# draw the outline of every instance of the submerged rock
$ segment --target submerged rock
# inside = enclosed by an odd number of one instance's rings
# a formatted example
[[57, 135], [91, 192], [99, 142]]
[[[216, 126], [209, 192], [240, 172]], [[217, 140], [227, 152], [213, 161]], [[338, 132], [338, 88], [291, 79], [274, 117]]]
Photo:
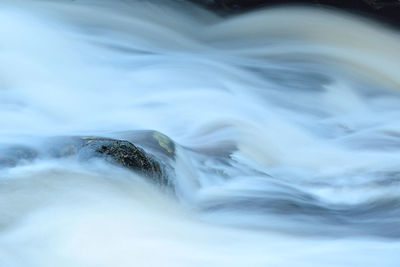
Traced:
[[[148, 178], [152, 181], [160, 185], [173, 188], [173, 181], [174, 173], [172, 165], [175, 158], [175, 145], [173, 141], [166, 136], [156, 131], [134, 131], [112, 135], [118, 139], [113, 138], [92, 136], [73, 136], [46, 138], [40, 141], [40, 149], [35, 149], [27, 146], [19, 145], [15, 145], [0, 147], [0, 168], [7, 168], [14, 167], [20, 164], [31, 162], [37, 158], [45, 159], [52, 158], [61, 158], [74, 157], [79, 161], [87, 161], [94, 158], [103, 159], [110, 163], [136, 172]], [[140, 144], [139, 148], [136, 144]]]
[[23, 162], [30, 162], [34, 160], [38, 156], [38, 152], [34, 149], [27, 146], [21, 145], [10, 145], [12, 146], [7, 146], [0, 149], [0, 168], [10, 167], [14, 167]]

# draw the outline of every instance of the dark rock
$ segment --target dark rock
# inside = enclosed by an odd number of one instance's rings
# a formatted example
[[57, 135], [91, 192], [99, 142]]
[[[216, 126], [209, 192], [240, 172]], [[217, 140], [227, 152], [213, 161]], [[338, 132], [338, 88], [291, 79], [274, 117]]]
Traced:
[[154, 178], [159, 184], [166, 184], [168, 181], [167, 177], [163, 173], [161, 163], [157, 162], [153, 157], [131, 143], [129, 141], [101, 138], [90, 138], [85, 140], [86, 142], [80, 153], [94, 153], [94, 156], [103, 157], [108, 161], [129, 169], [142, 173], [146, 176]]
[[172, 168], [170, 165], [151, 154], [136, 146], [132, 143], [126, 140], [121, 140], [117, 139], [91, 136], [89, 137], [81, 137], [59, 137], [51, 139], [52, 140], [45, 145], [50, 149], [44, 154], [58, 158], [75, 156], [82, 161], [86, 161], [92, 158], [101, 158], [111, 163], [131, 170], [139, 173], [149, 178], [158, 184], [167, 186], [171, 186], [172, 182], [170, 178], [172, 174]]

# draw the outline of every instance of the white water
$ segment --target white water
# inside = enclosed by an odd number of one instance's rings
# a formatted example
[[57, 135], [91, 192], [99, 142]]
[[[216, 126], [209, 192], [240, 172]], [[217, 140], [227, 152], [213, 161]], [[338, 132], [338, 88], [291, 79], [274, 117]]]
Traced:
[[100, 161], [78, 163], [71, 160], [39, 160], [0, 171], [0, 267], [127, 266], [400, 266], [400, 195], [399, 191], [400, 145], [400, 37], [396, 32], [360, 19], [325, 11], [291, 8], [267, 10], [228, 19], [222, 19], [190, 6], [166, 1], [154, 4], [143, 1], [37, 1], [3, 0], [0, 4], [0, 133], [2, 144], [32, 143], [32, 137], [84, 134], [111, 136], [112, 132], [150, 129], [162, 132], [179, 144], [175, 166], [178, 200], [162, 192], [143, 178]]

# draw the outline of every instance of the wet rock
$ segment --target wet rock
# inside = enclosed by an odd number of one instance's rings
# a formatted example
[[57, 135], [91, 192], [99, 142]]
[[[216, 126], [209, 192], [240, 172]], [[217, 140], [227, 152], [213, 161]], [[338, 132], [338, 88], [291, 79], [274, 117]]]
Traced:
[[52, 157], [59, 158], [75, 156], [82, 161], [86, 161], [92, 158], [100, 158], [104, 159], [110, 163], [126, 168], [139, 173], [149, 178], [158, 184], [171, 187], [172, 183], [171, 179], [172, 169], [170, 166], [153, 155], [136, 146], [132, 143], [126, 140], [89, 136], [88, 137], [80, 136], [78, 137], [60, 137], [54, 138], [45, 145], [49, 148], [46, 154]]
[[151, 153], [156, 155], [164, 160], [172, 159], [173, 161], [175, 158], [176, 146], [174, 142], [167, 136], [157, 131], [147, 130], [142, 130], [140, 131], [134, 131], [119, 133], [118, 137], [136, 144], [141, 144], [139, 145], [147, 150], [145, 151], [150, 151]]
[[30, 162], [37, 158], [38, 154], [38, 152], [34, 149], [27, 146], [21, 145], [14, 145], [10, 146], [7, 146], [0, 148], [0, 168], [10, 167], [14, 167], [25, 162]]
[[175, 144], [170, 138], [156, 131], [133, 131], [117, 134], [113, 134], [113, 138], [90, 136], [73, 136], [46, 138], [40, 140], [36, 140], [40, 149], [37, 150], [31, 147], [19, 145], [11, 145], [0, 147], [0, 168], [7, 168], [14, 167], [20, 164], [32, 161], [37, 158], [47, 159], [52, 158], [61, 158], [74, 157], [79, 161], [87, 161], [94, 158], [103, 159], [110, 163], [136, 172], [148, 178], [152, 181], [160, 185], [173, 188], [173, 180], [174, 174], [173, 163], [175, 159]]

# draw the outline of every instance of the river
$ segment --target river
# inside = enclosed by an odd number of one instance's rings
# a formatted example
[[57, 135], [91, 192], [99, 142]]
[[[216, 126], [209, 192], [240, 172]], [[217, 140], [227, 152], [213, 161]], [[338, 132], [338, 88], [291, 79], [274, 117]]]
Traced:
[[298, 7], [281, 7], [222, 18], [181, 1], [99, 0], [1, 0], [0, 8], [0, 145], [29, 144], [40, 150], [46, 149], [36, 140], [56, 136], [76, 135], [113, 136], [126, 131], [156, 130], [172, 139], [176, 146], [171, 175], [175, 187], [174, 194], [149, 182], [147, 178], [100, 160], [78, 161], [73, 158], [42, 158], [0, 170], [0, 267], [244, 266], [400, 266], [400, 37], [398, 31], [362, 18], [329, 10]]

